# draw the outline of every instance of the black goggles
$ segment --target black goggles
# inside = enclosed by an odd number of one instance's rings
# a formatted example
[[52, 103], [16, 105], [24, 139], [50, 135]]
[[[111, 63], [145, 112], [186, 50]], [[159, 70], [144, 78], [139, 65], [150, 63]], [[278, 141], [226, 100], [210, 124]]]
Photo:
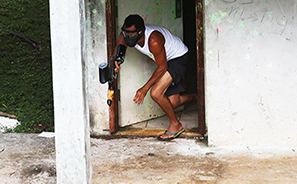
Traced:
[[135, 30], [131, 31], [127, 30], [123, 27], [121, 29], [123, 33], [123, 34], [126, 38], [128, 32], [129, 33], [137, 33], [137, 35], [139, 35], [139, 31], [144, 30], [142, 28]]

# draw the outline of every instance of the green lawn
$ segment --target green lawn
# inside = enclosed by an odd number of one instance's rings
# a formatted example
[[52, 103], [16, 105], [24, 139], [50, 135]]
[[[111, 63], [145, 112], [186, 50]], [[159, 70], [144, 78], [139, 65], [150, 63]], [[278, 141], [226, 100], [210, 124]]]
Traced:
[[[7, 132], [34, 133], [45, 131], [54, 131], [53, 104], [52, 79], [51, 53], [50, 46], [50, 31], [49, 8], [49, 4], [48, 0], [0, 0], [0, 111], [17, 116], [18, 121], [22, 123], [13, 130], [7, 130]], [[14, 36], [9, 33], [16, 33], [24, 35], [38, 42], [42, 48], [41, 52], [31, 45]]]

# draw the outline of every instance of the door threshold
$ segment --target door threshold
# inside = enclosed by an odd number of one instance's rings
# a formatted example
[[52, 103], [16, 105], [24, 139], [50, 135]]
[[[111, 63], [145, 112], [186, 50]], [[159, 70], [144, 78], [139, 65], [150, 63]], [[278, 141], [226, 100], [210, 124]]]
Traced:
[[[162, 128], [136, 128], [126, 127], [124, 128], [119, 128], [119, 130], [115, 133], [113, 133], [109, 135], [92, 136], [92, 138], [107, 139], [105, 140], [128, 138], [128, 139], [133, 138], [131, 139], [139, 138], [143, 138], [152, 137], [157, 138], [158, 136], [163, 134], [166, 129]], [[198, 128], [186, 128], [185, 131], [178, 138], [194, 139], [200, 142], [203, 142], [207, 147], [208, 145], [208, 137], [209, 136], [198, 133]]]
[[[166, 129], [162, 128], [129, 128], [125, 127], [127, 128], [120, 128], [118, 132], [117, 132], [112, 135], [121, 136], [129, 136], [146, 137], [156, 137], [163, 134], [164, 133]], [[179, 137], [200, 137], [204, 137], [202, 134], [198, 133], [198, 128], [186, 128], [185, 131]]]

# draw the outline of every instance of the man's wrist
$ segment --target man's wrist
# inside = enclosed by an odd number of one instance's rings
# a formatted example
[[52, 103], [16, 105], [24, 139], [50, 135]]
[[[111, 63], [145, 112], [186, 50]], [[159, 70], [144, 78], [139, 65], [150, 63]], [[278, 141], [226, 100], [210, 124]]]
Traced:
[[148, 85], [145, 85], [142, 87], [145, 91], [146, 89], [146, 93], [150, 88], [146, 86]]

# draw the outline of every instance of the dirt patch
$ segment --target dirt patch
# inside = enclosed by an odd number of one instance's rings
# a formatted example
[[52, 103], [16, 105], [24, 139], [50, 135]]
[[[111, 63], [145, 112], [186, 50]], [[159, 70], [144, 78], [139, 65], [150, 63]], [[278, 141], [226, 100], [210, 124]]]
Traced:
[[228, 184], [243, 183], [243, 184], [248, 183], [252, 183], [259, 184], [257, 183], [281, 184], [285, 183], [292, 184], [296, 183], [297, 179], [297, 167], [296, 169], [297, 160], [296, 156], [292, 157], [282, 156], [270, 156], [266, 158], [258, 158], [254, 156], [238, 156], [229, 158], [224, 162], [228, 165], [225, 166], [225, 172], [222, 176], [223, 180], [220, 183]]
[[178, 155], [152, 155], [150, 152], [149, 154], [137, 157], [127, 159], [123, 163], [115, 164], [104, 164], [98, 167], [97, 165], [93, 167], [93, 182], [99, 182], [99, 181], [107, 183], [111, 182], [116, 183], [130, 183], [133, 181], [138, 181], [138, 183], [154, 183], [158, 182], [167, 183], [198, 183], [203, 181], [206, 183], [215, 183], [219, 180], [220, 176], [223, 171], [222, 163], [218, 160], [206, 157], [197, 159], [197, 157], [189, 157]]
[[56, 183], [55, 154], [55, 149], [54, 138], [44, 138], [40, 137], [36, 134], [0, 134], [0, 175], [0, 181], [8, 184], [15, 183], [15, 184], [22, 183], [30, 183], [34, 184], [47, 183]]
[[26, 167], [24, 167], [22, 173], [25, 178], [27, 178], [35, 176], [42, 173], [47, 173], [49, 177], [55, 177], [56, 175], [56, 170], [55, 165], [51, 165], [39, 164], [38, 165], [34, 164], [32, 165], [30, 165]]
[[[219, 160], [215, 158], [210, 158], [207, 153], [206, 155], [200, 154], [199, 151], [203, 145], [203, 143], [192, 140], [180, 139], [181, 143], [175, 141], [167, 142], [162, 142], [158, 141], [154, 138], [144, 138], [140, 139], [121, 139], [120, 144], [118, 140], [109, 139], [111, 140], [92, 139], [91, 143], [92, 147], [93, 180], [93, 183], [132, 183], [136, 181], [139, 183], [197, 183], [201, 182], [208, 183], [216, 183], [220, 178], [221, 173], [223, 173], [223, 163]], [[108, 160], [103, 158], [107, 156]]]

